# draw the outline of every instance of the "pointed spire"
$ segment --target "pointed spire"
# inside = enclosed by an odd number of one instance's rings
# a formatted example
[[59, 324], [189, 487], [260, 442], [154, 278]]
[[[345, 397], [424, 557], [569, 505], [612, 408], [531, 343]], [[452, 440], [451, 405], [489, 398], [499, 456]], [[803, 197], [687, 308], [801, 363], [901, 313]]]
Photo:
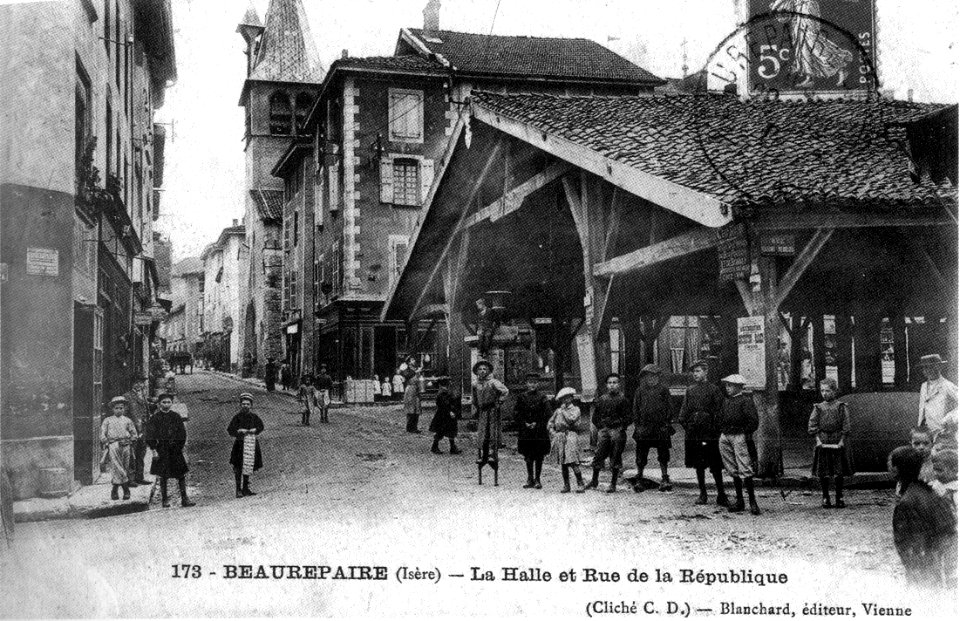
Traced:
[[265, 18], [265, 26], [257, 50], [250, 79], [264, 81], [303, 82], [321, 82], [323, 75], [323, 71], [303, 5], [301, 0], [270, 0]]
[[260, 19], [252, 0], [248, 0], [248, 7], [244, 16], [238, 26], [238, 30], [244, 26], [249, 26], [263, 29], [263, 24]]

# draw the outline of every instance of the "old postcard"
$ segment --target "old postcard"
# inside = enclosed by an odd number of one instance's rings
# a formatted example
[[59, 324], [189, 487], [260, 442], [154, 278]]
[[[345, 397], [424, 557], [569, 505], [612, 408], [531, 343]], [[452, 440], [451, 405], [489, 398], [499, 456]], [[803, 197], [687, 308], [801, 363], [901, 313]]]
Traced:
[[954, 618], [957, 612], [958, 240], [957, 3], [941, 0], [0, 0], [0, 507], [0, 617], [577, 618]]

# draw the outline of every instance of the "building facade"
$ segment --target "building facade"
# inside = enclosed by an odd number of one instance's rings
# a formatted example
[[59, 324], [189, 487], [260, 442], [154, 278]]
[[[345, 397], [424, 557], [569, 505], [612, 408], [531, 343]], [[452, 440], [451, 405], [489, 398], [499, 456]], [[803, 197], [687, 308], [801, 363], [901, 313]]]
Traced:
[[172, 306], [171, 312], [164, 320], [162, 327], [166, 351], [186, 352], [194, 355], [198, 354], [203, 342], [204, 324], [204, 302], [205, 274], [203, 262], [199, 257], [189, 257], [176, 263], [173, 267], [170, 282], [170, 298]]
[[249, 254], [246, 242], [245, 227], [234, 220], [233, 226], [224, 228], [217, 241], [207, 247], [201, 256], [203, 263], [203, 346], [201, 355], [216, 369], [226, 371], [236, 371], [240, 369], [242, 357], [241, 350], [241, 336], [238, 322], [246, 305], [244, 298], [245, 286], [248, 276]]
[[1, 320], [0, 423], [4, 470], [10, 475], [17, 499], [60, 490], [41, 490], [41, 470], [47, 469], [45, 480], [91, 482], [99, 470], [98, 431], [103, 403], [114, 394], [126, 391], [133, 376], [144, 371], [159, 317], [156, 293], [158, 275], [154, 261], [153, 224], [160, 209], [153, 189], [162, 183], [163, 136], [153, 121], [154, 110], [162, 105], [165, 87], [176, 77], [170, 0], [64, 0], [0, 5], [0, 77], [5, 93], [0, 101], [3, 131], [0, 137], [0, 202], [2, 206], [2, 261], [9, 277], [0, 287]]
[[[413, 354], [431, 374], [456, 374], [447, 364], [450, 340], [462, 342], [467, 333], [464, 316], [450, 317], [447, 308], [429, 307], [413, 322], [381, 321], [382, 307], [403, 266], [411, 236], [422, 217], [422, 208], [473, 90], [616, 95], [650, 94], [663, 81], [590, 40], [478, 35], [439, 30], [439, 2], [428, 3], [423, 29], [401, 29], [394, 57], [342, 58], [332, 64], [307, 118], [303, 136], [290, 140], [272, 172], [284, 181], [284, 311], [287, 318], [287, 354], [289, 363], [310, 372], [322, 361], [340, 378], [367, 379], [391, 375], [402, 357]], [[559, 59], [551, 65], [543, 63], [543, 57]]]

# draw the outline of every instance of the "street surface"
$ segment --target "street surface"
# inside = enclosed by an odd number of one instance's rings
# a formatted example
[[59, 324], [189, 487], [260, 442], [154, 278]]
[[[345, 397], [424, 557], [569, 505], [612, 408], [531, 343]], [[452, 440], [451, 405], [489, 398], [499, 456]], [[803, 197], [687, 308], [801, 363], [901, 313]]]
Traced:
[[[586, 602], [598, 599], [666, 602], [669, 598], [718, 612], [722, 601], [792, 603], [797, 616], [805, 602], [844, 605], [864, 616], [862, 602], [904, 606], [903, 583], [891, 536], [892, 491], [851, 491], [846, 510], [821, 510], [818, 494], [761, 489], [759, 495], [764, 516], [732, 515], [713, 506], [695, 507], [695, 489], [635, 494], [626, 487], [614, 495], [595, 492], [561, 495], [559, 469], [545, 463], [542, 491], [521, 489], [526, 477], [523, 462], [511, 448], [502, 450], [501, 486], [477, 485], [471, 434], [461, 434], [462, 456], [429, 454], [430, 436], [405, 434], [398, 406], [331, 410], [330, 424], [301, 428], [295, 402], [290, 396], [256, 391], [254, 408], [267, 425], [262, 440], [265, 468], [251, 478], [256, 496], [236, 500], [229, 456], [232, 440], [224, 430], [237, 409], [236, 394], [251, 387], [231, 378], [201, 372], [178, 378], [181, 399], [189, 405], [188, 442], [189, 481], [196, 508], [181, 509], [172, 482], [173, 507], [111, 518], [18, 524], [14, 544], [2, 554], [2, 616], [343, 616], [584, 614]], [[389, 581], [227, 580], [224, 564], [377, 565], [388, 567]], [[787, 573], [788, 585], [655, 584], [652, 575], [658, 567], [679, 577], [681, 568]], [[551, 582], [501, 582], [506, 565], [552, 571]], [[401, 566], [440, 570], [439, 586], [429, 581], [397, 583], [396, 572]], [[583, 568], [620, 572], [619, 583], [585, 584]], [[174, 564], [201, 565], [201, 577], [174, 578]], [[493, 570], [497, 582], [471, 581], [472, 567]], [[652, 574], [648, 583], [627, 583], [626, 574], [633, 568]], [[561, 584], [558, 574], [573, 568], [578, 582]], [[633, 462], [631, 444], [625, 463]]]

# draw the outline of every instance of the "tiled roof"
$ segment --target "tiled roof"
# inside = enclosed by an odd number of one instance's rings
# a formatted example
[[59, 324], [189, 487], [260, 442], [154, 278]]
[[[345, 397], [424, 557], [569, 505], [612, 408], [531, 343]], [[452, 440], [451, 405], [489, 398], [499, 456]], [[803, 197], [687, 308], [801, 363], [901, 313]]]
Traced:
[[911, 163], [903, 149], [905, 130], [899, 123], [909, 122], [943, 106], [893, 101], [741, 101], [735, 96], [717, 94], [638, 97], [561, 97], [546, 95], [506, 95], [474, 91], [472, 100], [483, 109], [534, 128], [537, 132], [561, 138], [619, 162], [701, 192], [732, 205], [784, 203], [800, 201], [827, 202], [838, 205], [883, 201], [887, 204], [917, 204], [938, 196], [938, 188], [928, 178], [915, 181], [910, 175]]
[[258, 213], [262, 220], [282, 220], [283, 214], [283, 191], [272, 189], [256, 189], [250, 190], [250, 194], [253, 198], [256, 204]]
[[180, 276], [188, 274], [202, 273], [204, 269], [202, 260], [198, 257], [188, 257], [178, 262], [172, 267], [172, 276]]
[[489, 35], [445, 31], [425, 32], [420, 29], [409, 29], [410, 33], [415, 37], [432, 53], [440, 54], [456, 68], [464, 71], [489, 74], [564, 78], [643, 83], [662, 83], [661, 79], [594, 41], [580, 38], [553, 38]]
[[270, 0], [265, 19], [265, 28], [258, 46], [255, 65], [249, 79], [262, 81], [309, 82], [319, 83], [323, 77], [323, 72], [301, 0]]
[[405, 71], [422, 71], [445, 72], [443, 65], [437, 61], [413, 54], [392, 56], [356, 57], [341, 58], [334, 62], [331, 69], [335, 67], [347, 69], [394, 70]]

